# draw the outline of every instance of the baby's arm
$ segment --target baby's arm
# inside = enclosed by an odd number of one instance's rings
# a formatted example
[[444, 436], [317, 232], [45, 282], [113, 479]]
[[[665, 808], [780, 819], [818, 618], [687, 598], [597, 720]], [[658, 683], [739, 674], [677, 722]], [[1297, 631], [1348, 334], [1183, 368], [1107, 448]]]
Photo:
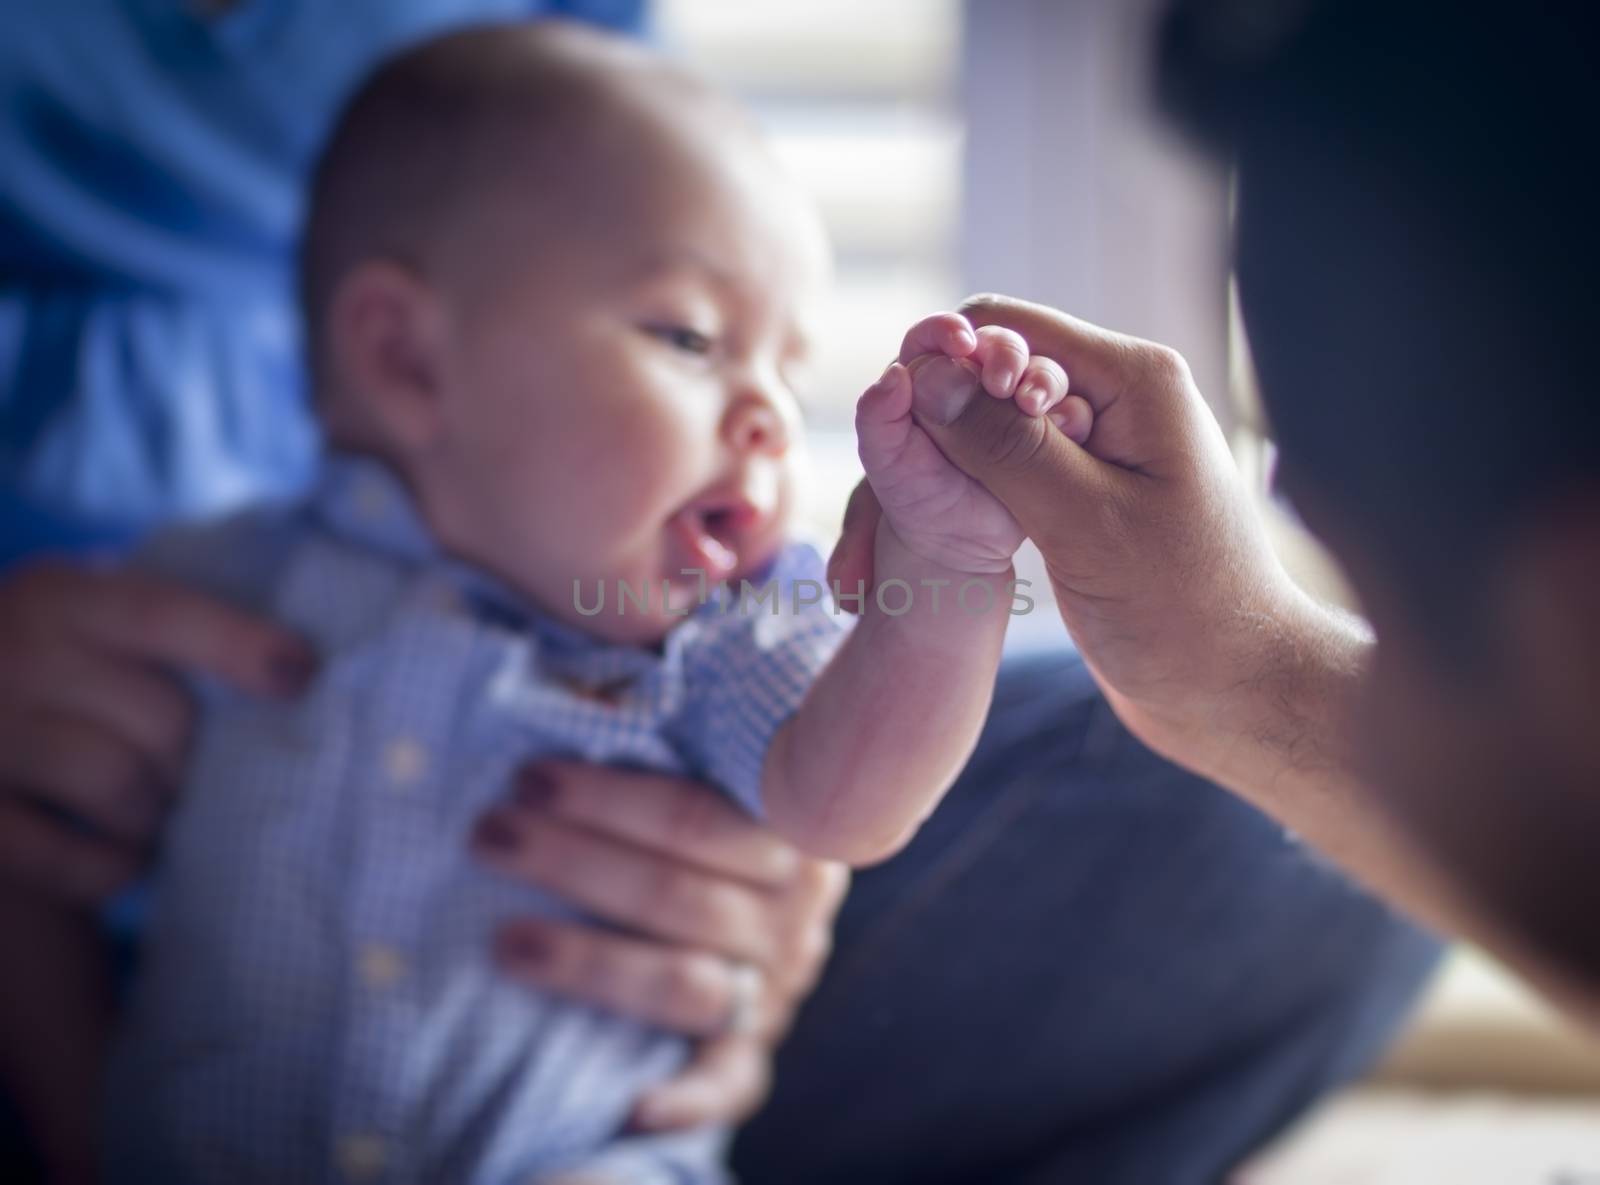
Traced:
[[1087, 404], [1066, 398], [1066, 377], [1054, 363], [1029, 356], [1021, 337], [1004, 330], [973, 330], [961, 317], [946, 315], [923, 321], [908, 334], [902, 355], [857, 405], [857, 424], [862, 462], [883, 511], [875, 543], [875, 591], [867, 590], [859, 623], [809, 691], [798, 712], [777, 732], [763, 768], [762, 803], [774, 828], [807, 851], [859, 865], [885, 858], [905, 844], [961, 770], [971, 752], [986, 715], [1012, 601], [1012, 557], [1024, 536], [1002, 504], [945, 459], [912, 417], [913, 403], [939, 399], [957, 387], [981, 385], [992, 397], [1012, 398], [1026, 415], [1049, 415], [1059, 428], [1080, 439], [1089, 431]]
[[0, 1077], [25, 1126], [47, 1182], [57, 1185], [97, 1180], [97, 1126], [99, 1090], [112, 1022], [110, 979], [105, 948], [92, 915], [0, 881], [0, 1009]]

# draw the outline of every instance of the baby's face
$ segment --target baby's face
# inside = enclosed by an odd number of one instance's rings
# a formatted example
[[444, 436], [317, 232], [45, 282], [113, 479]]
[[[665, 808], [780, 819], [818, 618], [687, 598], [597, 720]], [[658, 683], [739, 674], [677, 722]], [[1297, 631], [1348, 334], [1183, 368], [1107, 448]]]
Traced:
[[[629, 194], [594, 192], [590, 208], [560, 227], [529, 225], [527, 262], [448, 308], [443, 445], [431, 465], [426, 500], [434, 528], [452, 550], [501, 576], [558, 617], [615, 640], [653, 641], [676, 623], [662, 597], [664, 579], [679, 610], [693, 602], [702, 572], [708, 585], [749, 575], [774, 555], [790, 512], [801, 426], [795, 391], [809, 358], [808, 323], [829, 273], [826, 243], [814, 212], [744, 135], [685, 134], [682, 142], [659, 146], [639, 165]], [[649, 611], [618, 614], [617, 581], [651, 591]], [[591, 609], [603, 580], [606, 609], [595, 617], [576, 612], [574, 581]]]

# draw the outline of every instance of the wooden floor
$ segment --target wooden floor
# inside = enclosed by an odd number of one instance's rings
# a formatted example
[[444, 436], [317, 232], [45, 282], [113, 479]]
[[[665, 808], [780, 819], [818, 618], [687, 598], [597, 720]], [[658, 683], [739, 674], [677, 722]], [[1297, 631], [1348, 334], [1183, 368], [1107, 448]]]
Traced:
[[1330, 1104], [1235, 1177], [1231, 1185], [1600, 1185], [1600, 1099], [1437, 1094], [1387, 1089], [1357, 1090]]

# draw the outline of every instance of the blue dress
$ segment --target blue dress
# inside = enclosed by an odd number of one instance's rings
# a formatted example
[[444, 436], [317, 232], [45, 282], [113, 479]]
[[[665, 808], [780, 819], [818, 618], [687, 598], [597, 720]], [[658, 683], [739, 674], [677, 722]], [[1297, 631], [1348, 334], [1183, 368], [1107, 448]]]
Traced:
[[195, 0], [77, 0], [69, 4], [0, 0], [0, 278], [0, 565], [40, 548], [124, 541], [151, 527], [226, 510], [246, 501], [300, 492], [312, 476], [318, 437], [307, 409], [292, 288], [292, 259], [305, 177], [341, 101], [377, 61], [405, 45], [463, 24], [544, 13], [577, 17], [627, 31], [641, 30], [645, 0], [239, 0], [209, 17]]

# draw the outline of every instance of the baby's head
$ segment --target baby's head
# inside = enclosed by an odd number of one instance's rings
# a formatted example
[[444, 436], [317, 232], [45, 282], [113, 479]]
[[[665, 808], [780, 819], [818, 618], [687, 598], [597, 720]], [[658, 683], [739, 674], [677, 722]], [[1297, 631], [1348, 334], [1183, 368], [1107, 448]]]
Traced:
[[[494, 26], [450, 35], [403, 54], [380, 69], [351, 101], [331, 138], [314, 182], [301, 265], [311, 365], [325, 423], [335, 443], [381, 456], [404, 478], [444, 547], [496, 575], [555, 615], [619, 640], [652, 641], [675, 623], [662, 604], [662, 579], [692, 592], [697, 569], [711, 582], [750, 574], [772, 557], [786, 525], [800, 421], [792, 387], [807, 361], [809, 318], [827, 280], [827, 245], [815, 212], [773, 162], [747, 118], [704, 84], [631, 43], [564, 24]], [[650, 615], [613, 613], [616, 581], [653, 586]], [[597, 580], [608, 588], [607, 612], [584, 618], [574, 608], [575, 579], [591, 603]]]

